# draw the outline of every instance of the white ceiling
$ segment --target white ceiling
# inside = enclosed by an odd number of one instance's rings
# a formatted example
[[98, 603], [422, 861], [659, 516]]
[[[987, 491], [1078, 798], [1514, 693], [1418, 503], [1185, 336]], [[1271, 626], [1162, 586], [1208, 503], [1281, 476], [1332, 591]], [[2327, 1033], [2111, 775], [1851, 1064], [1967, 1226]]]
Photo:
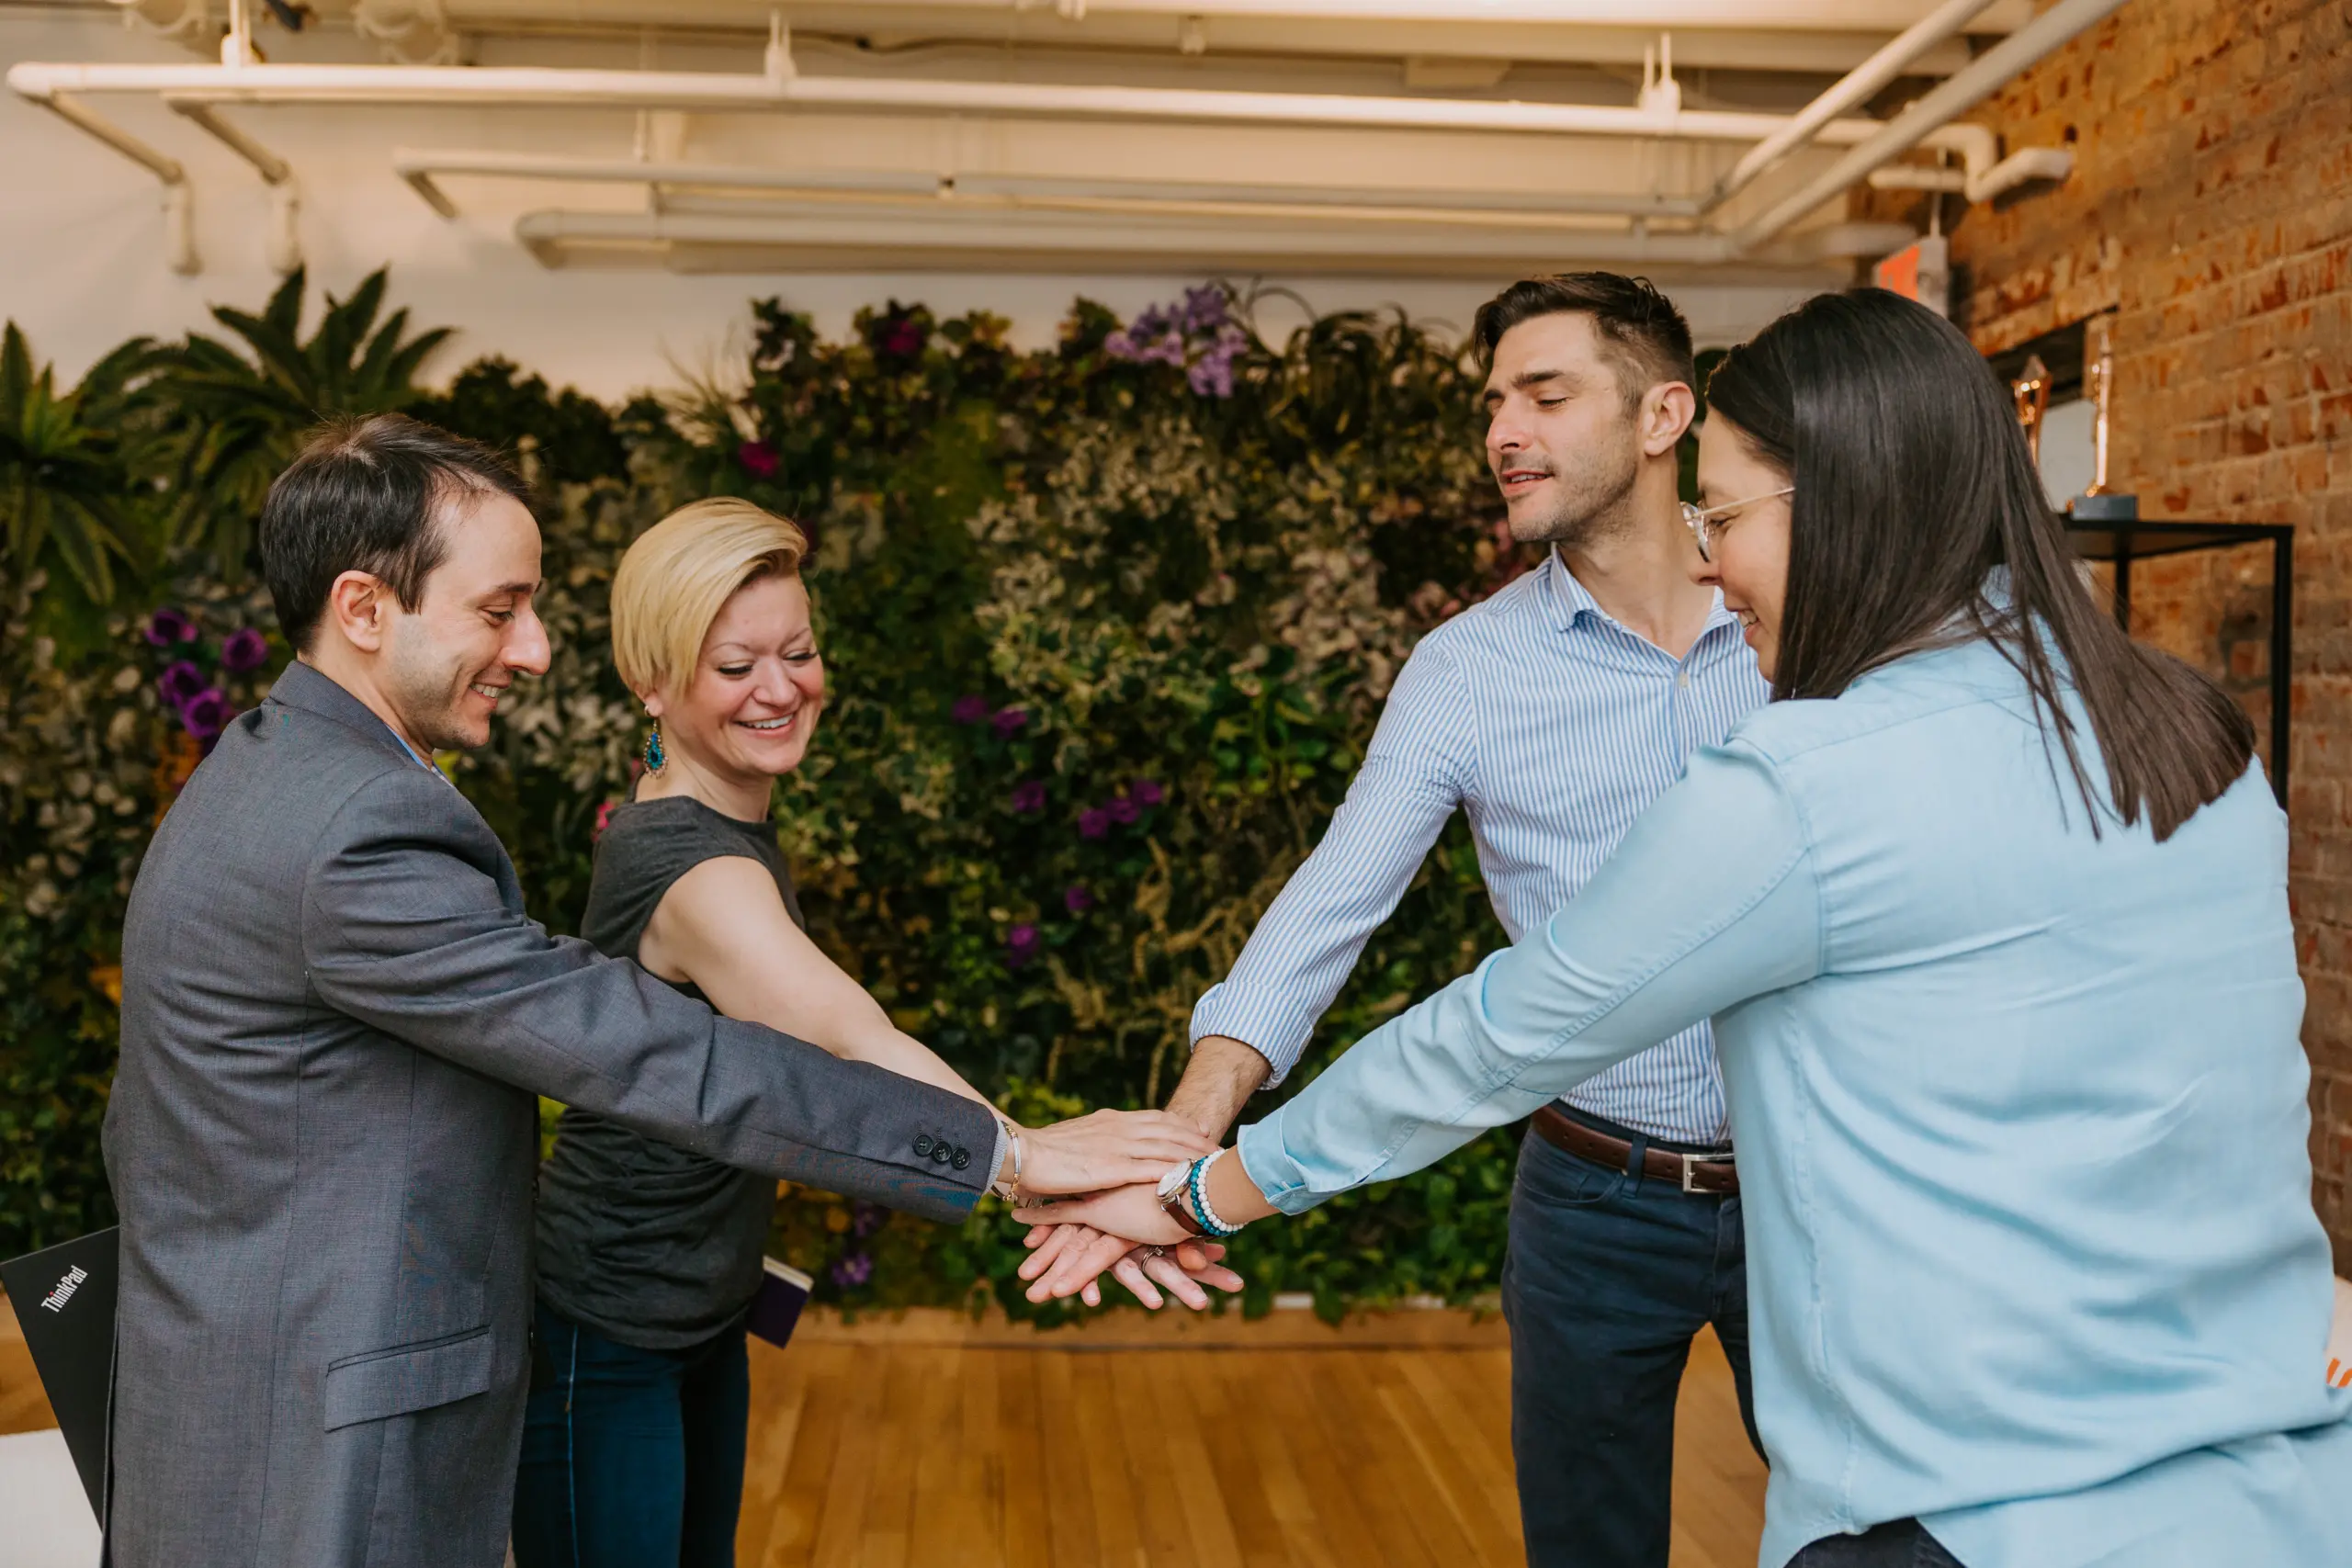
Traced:
[[[208, 132], [237, 151], [279, 198], [286, 221], [268, 242], [279, 265], [298, 259], [306, 128], [333, 116], [343, 137], [363, 133], [442, 216], [514, 208], [513, 235], [547, 266], [657, 266], [680, 272], [1070, 266], [1163, 271], [1173, 265], [1478, 276], [1583, 260], [1723, 278], [1838, 274], [1909, 236], [1843, 224], [1840, 191], [1865, 175], [1854, 148], [1939, 83], [2052, 25], [2024, 0], [898, 0], [769, 5], [748, 0], [312, 0], [299, 35], [249, 0], [251, 43], [267, 63], [177, 77], [11, 72], [11, 86], [149, 164], [176, 202], [196, 199], [174, 150]], [[1909, 27], [1968, 14], [1748, 182], [1742, 156]], [[73, 0], [183, 45], [189, 64], [219, 61], [231, 0]], [[1985, 184], [2000, 150], [1965, 127], [1927, 130], [1909, 178]], [[2091, 12], [2102, 0], [2061, 0], [2053, 12]]]

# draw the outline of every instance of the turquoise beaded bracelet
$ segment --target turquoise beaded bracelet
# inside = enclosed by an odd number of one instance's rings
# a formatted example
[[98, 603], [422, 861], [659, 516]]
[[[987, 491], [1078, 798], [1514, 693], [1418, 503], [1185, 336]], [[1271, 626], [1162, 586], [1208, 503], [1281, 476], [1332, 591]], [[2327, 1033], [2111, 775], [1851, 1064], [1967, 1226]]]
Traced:
[[1187, 1186], [1194, 1214], [1205, 1234], [1216, 1239], [1227, 1239], [1236, 1235], [1240, 1227], [1227, 1225], [1215, 1213], [1206, 1196], [1205, 1179], [1208, 1167], [1227, 1150], [1220, 1149], [1195, 1161], [1188, 1178]]

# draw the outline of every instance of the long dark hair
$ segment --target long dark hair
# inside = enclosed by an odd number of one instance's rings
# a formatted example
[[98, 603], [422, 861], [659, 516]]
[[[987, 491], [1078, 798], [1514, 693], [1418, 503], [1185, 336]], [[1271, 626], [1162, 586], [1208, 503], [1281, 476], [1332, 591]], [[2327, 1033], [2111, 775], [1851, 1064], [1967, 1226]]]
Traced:
[[[1755, 457], [1781, 470], [1794, 488], [1789, 562], [1773, 697], [1835, 697], [1868, 671], [1906, 653], [1973, 635], [1992, 639], [2025, 679], [2049, 737], [2057, 739], [2097, 830], [2100, 813], [2061, 689], [2070, 682], [2080, 697], [2104, 765], [2114, 809], [2127, 826], [2145, 813], [2159, 841], [2243, 776], [2255, 745], [2251, 720], [2215, 683], [2174, 658], [2133, 643], [2093, 601], [2049, 503], [2006, 394], [1962, 333], [1926, 308], [1879, 289], [1814, 298], [1724, 357], [1708, 383], [1709, 412], [1727, 418]], [[1985, 595], [1993, 569], [2007, 568], [2008, 604]]]

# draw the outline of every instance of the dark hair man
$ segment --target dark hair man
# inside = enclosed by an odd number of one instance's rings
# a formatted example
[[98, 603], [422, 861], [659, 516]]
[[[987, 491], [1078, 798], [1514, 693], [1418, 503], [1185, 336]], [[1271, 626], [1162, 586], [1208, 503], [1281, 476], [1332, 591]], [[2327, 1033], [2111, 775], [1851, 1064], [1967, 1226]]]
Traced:
[[[1466, 810], [1495, 910], [1514, 942], [1573, 898], [1644, 809], [1679, 778], [1693, 748], [1715, 744], [1769, 694], [1736, 618], [1690, 576], [1693, 546], [1679, 508], [1677, 447], [1695, 412], [1690, 334], [1679, 310], [1645, 279], [1583, 272], [1516, 282], [1477, 312], [1475, 344], [1486, 367], [1487, 451], [1516, 538], [1551, 547], [1542, 565], [1425, 637], [1400, 672], [1362, 768], [1321, 841], [1267, 911], [1227, 980], [1201, 998], [1193, 1019], [1194, 1054], [1169, 1108], [1220, 1137], [1252, 1092], [1288, 1073], [1377, 925], [1392, 912], [1450, 815]], [[1723, 1090], [1707, 1025], [1657, 1043], [1538, 1113], [1522, 1145], [1502, 1292], [1513, 1341], [1513, 1446], [1530, 1562], [1599, 1568], [1666, 1568], [1669, 1544], [1673, 1416], [1680, 1375], [1697, 1330], [1713, 1323], [1736, 1371], [1744, 1417], [1749, 1411], [1743, 1243]], [[1125, 1244], [1064, 1225], [1024, 1268], [1057, 1294], [1088, 1286]]]
[[[141, 866], [125, 924], [121, 1058], [104, 1129], [107, 1162], [123, 1227], [107, 1545], [118, 1568], [189, 1563], [494, 1568], [504, 1557], [525, 1398], [537, 1091], [729, 1164], [870, 1197], [935, 1218], [960, 1218], [1007, 1163], [1013, 1134], [975, 1101], [712, 1011], [639, 970], [527, 920], [511, 861], [480, 815], [425, 760], [435, 749], [481, 747], [511, 682], [546, 670], [548, 642], [534, 611], [541, 546], [518, 479], [489, 451], [390, 414], [328, 429], [272, 486], [258, 530], [266, 580], [298, 654], [260, 707], [236, 719], [175, 802]], [[1021, 1133], [1023, 1186], [1073, 1190], [1154, 1175], [1193, 1133], [1100, 1114], [1093, 1128]]]

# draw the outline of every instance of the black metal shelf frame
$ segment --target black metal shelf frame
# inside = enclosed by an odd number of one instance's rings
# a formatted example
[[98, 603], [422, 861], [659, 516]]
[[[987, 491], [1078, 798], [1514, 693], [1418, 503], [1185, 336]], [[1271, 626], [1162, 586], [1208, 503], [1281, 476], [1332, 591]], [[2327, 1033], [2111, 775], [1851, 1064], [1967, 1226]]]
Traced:
[[2085, 559], [2112, 563], [2114, 570], [2114, 609], [2118, 623], [2129, 634], [2132, 565], [2135, 560], [2267, 542], [2273, 553], [2272, 606], [2269, 651], [2270, 725], [2269, 769], [2274, 791], [2282, 809], [2288, 799], [2291, 683], [2291, 633], [2293, 593], [2293, 526], [2290, 525], [2069, 518], [2065, 526], [2078, 554]]

